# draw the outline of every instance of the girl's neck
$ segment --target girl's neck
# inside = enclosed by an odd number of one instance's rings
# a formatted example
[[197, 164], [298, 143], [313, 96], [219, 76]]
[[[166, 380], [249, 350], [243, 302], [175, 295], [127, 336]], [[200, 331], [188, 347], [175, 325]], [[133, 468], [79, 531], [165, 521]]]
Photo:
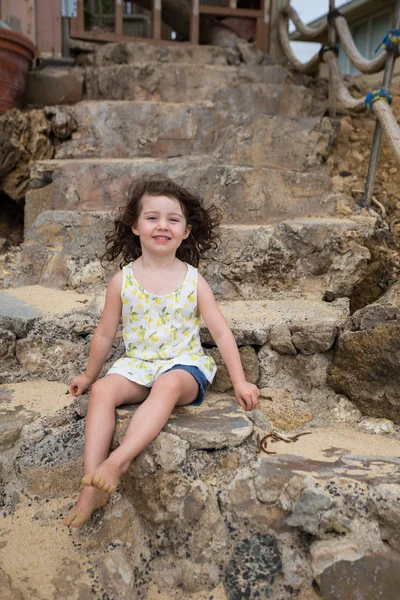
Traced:
[[157, 272], [158, 271], [171, 270], [182, 265], [182, 262], [174, 256], [170, 257], [155, 257], [150, 255], [142, 254], [135, 262], [135, 266], [141, 270]]
[[183, 283], [186, 277], [188, 268], [186, 264], [174, 257], [173, 261], [161, 260], [144, 259], [144, 261], [142, 256], [132, 263], [132, 272], [138, 284], [147, 292], [154, 295], [165, 296], [177, 291]]

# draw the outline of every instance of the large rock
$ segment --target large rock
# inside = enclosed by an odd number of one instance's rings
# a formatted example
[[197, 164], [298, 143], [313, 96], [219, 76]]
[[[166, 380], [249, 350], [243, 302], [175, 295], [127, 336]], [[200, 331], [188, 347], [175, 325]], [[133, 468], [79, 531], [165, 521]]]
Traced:
[[44, 496], [55, 496], [67, 493], [72, 494], [79, 488], [83, 470], [83, 437], [84, 421], [82, 420], [76, 423], [47, 436], [35, 446], [21, 456], [17, 464], [17, 468], [28, 489], [32, 492]]
[[0, 165], [1, 189], [15, 201], [21, 201], [24, 197], [29, 185], [29, 166], [31, 161], [53, 158], [54, 150], [51, 138], [50, 124], [42, 110], [23, 112], [13, 108], [0, 117]]
[[329, 382], [338, 391], [343, 393], [366, 414], [373, 417], [387, 418], [400, 425], [400, 371], [398, 367], [398, 357], [400, 350], [400, 283], [398, 282], [378, 301], [356, 312], [349, 320], [344, 331], [339, 338], [329, 376]]
[[[231, 398], [209, 397], [202, 407], [187, 407], [183, 410], [176, 409], [164, 429], [165, 433], [171, 433], [188, 442], [193, 449], [218, 449], [239, 446], [250, 436], [253, 430], [253, 425], [246, 416], [242, 408]], [[121, 441], [129, 424], [131, 418], [136, 409], [135, 405], [118, 410], [118, 420], [114, 439], [114, 443]]]
[[393, 552], [385, 552], [381, 554], [367, 555], [360, 558], [354, 556], [351, 560], [347, 557], [338, 560], [316, 577], [317, 587], [325, 600], [350, 600], [382, 598], [386, 600], [397, 600], [400, 581], [400, 554]]

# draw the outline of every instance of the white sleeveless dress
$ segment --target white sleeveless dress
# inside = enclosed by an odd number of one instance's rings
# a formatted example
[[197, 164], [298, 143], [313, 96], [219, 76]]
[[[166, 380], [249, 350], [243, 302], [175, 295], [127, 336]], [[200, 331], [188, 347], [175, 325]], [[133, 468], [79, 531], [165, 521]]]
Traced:
[[150, 387], [159, 376], [176, 365], [194, 366], [199, 368], [206, 378], [211, 384], [216, 372], [216, 366], [213, 358], [205, 355], [200, 340], [200, 315], [197, 304], [198, 270], [187, 263], [187, 274], [180, 287], [172, 293], [164, 296], [149, 293], [137, 282], [130, 263], [124, 267], [121, 291], [122, 305], [123, 336], [127, 355], [116, 361], [107, 374], [119, 374], [134, 382]]

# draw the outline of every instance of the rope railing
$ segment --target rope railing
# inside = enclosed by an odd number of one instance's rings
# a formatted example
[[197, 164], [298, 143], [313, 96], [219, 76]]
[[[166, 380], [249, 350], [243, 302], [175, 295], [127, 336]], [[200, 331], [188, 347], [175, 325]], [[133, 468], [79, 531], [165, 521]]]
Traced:
[[[369, 109], [375, 114], [377, 120], [371, 154], [364, 199], [367, 204], [371, 203], [376, 170], [379, 154], [382, 131], [384, 131], [397, 160], [400, 164], [400, 128], [390, 107], [391, 101], [389, 90], [395, 59], [399, 56], [400, 42], [400, 0], [396, 0], [395, 21], [395, 29], [389, 31], [378, 48], [383, 47], [383, 52], [374, 59], [369, 60], [362, 56], [356, 46], [346, 20], [340, 12], [334, 9], [334, 0], [329, 0], [329, 11], [326, 22], [317, 28], [307, 27], [301, 20], [294, 8], [288, 5], [281, 9], [279, 16], [279, 33], [281, 46], [288, 60], [295, 69], [303, 73], [312, 73], [321, 61], [328, 65], [330, 93], [330, 114], [333, 119], [335, 115], [335, 98], [347, 110], [357, 113], [363, 112]], [[353, 65], [360, 71], [367, 74], [375, 73], [385, 69], [383, 87], [368, 94], [362, 98], [354, 98], [347, 88], [339, 66], [338, 55], [338, 49], [334, 44], [336, 33], [340, 41], [341, 46]], [[300, 33], [308, 42], [316, 39], [328, 32], [330, 46], [322, 46], [320, 52], [316, 54], [306, 63], [299, 61], [291, 49], [288, 28], [290, 19]]]

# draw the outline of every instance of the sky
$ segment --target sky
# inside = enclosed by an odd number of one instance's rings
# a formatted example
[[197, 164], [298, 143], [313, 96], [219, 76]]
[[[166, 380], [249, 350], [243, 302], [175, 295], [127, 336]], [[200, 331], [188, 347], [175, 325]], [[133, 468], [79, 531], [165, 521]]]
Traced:
[[[329, 11], [329, 0], [291, 0], [290, 4], [296, 11], [299, 15], [303, 23], [307, 23], [325, 14]], [[320, 49], [321, 45], [316, 43], [300, 42], [292, 42], [291, 45], [294, 52], [299, 60], [306, 62]], [[337, 0], [335, 4], [335, 8], [338, 8], [351, 0]]]

